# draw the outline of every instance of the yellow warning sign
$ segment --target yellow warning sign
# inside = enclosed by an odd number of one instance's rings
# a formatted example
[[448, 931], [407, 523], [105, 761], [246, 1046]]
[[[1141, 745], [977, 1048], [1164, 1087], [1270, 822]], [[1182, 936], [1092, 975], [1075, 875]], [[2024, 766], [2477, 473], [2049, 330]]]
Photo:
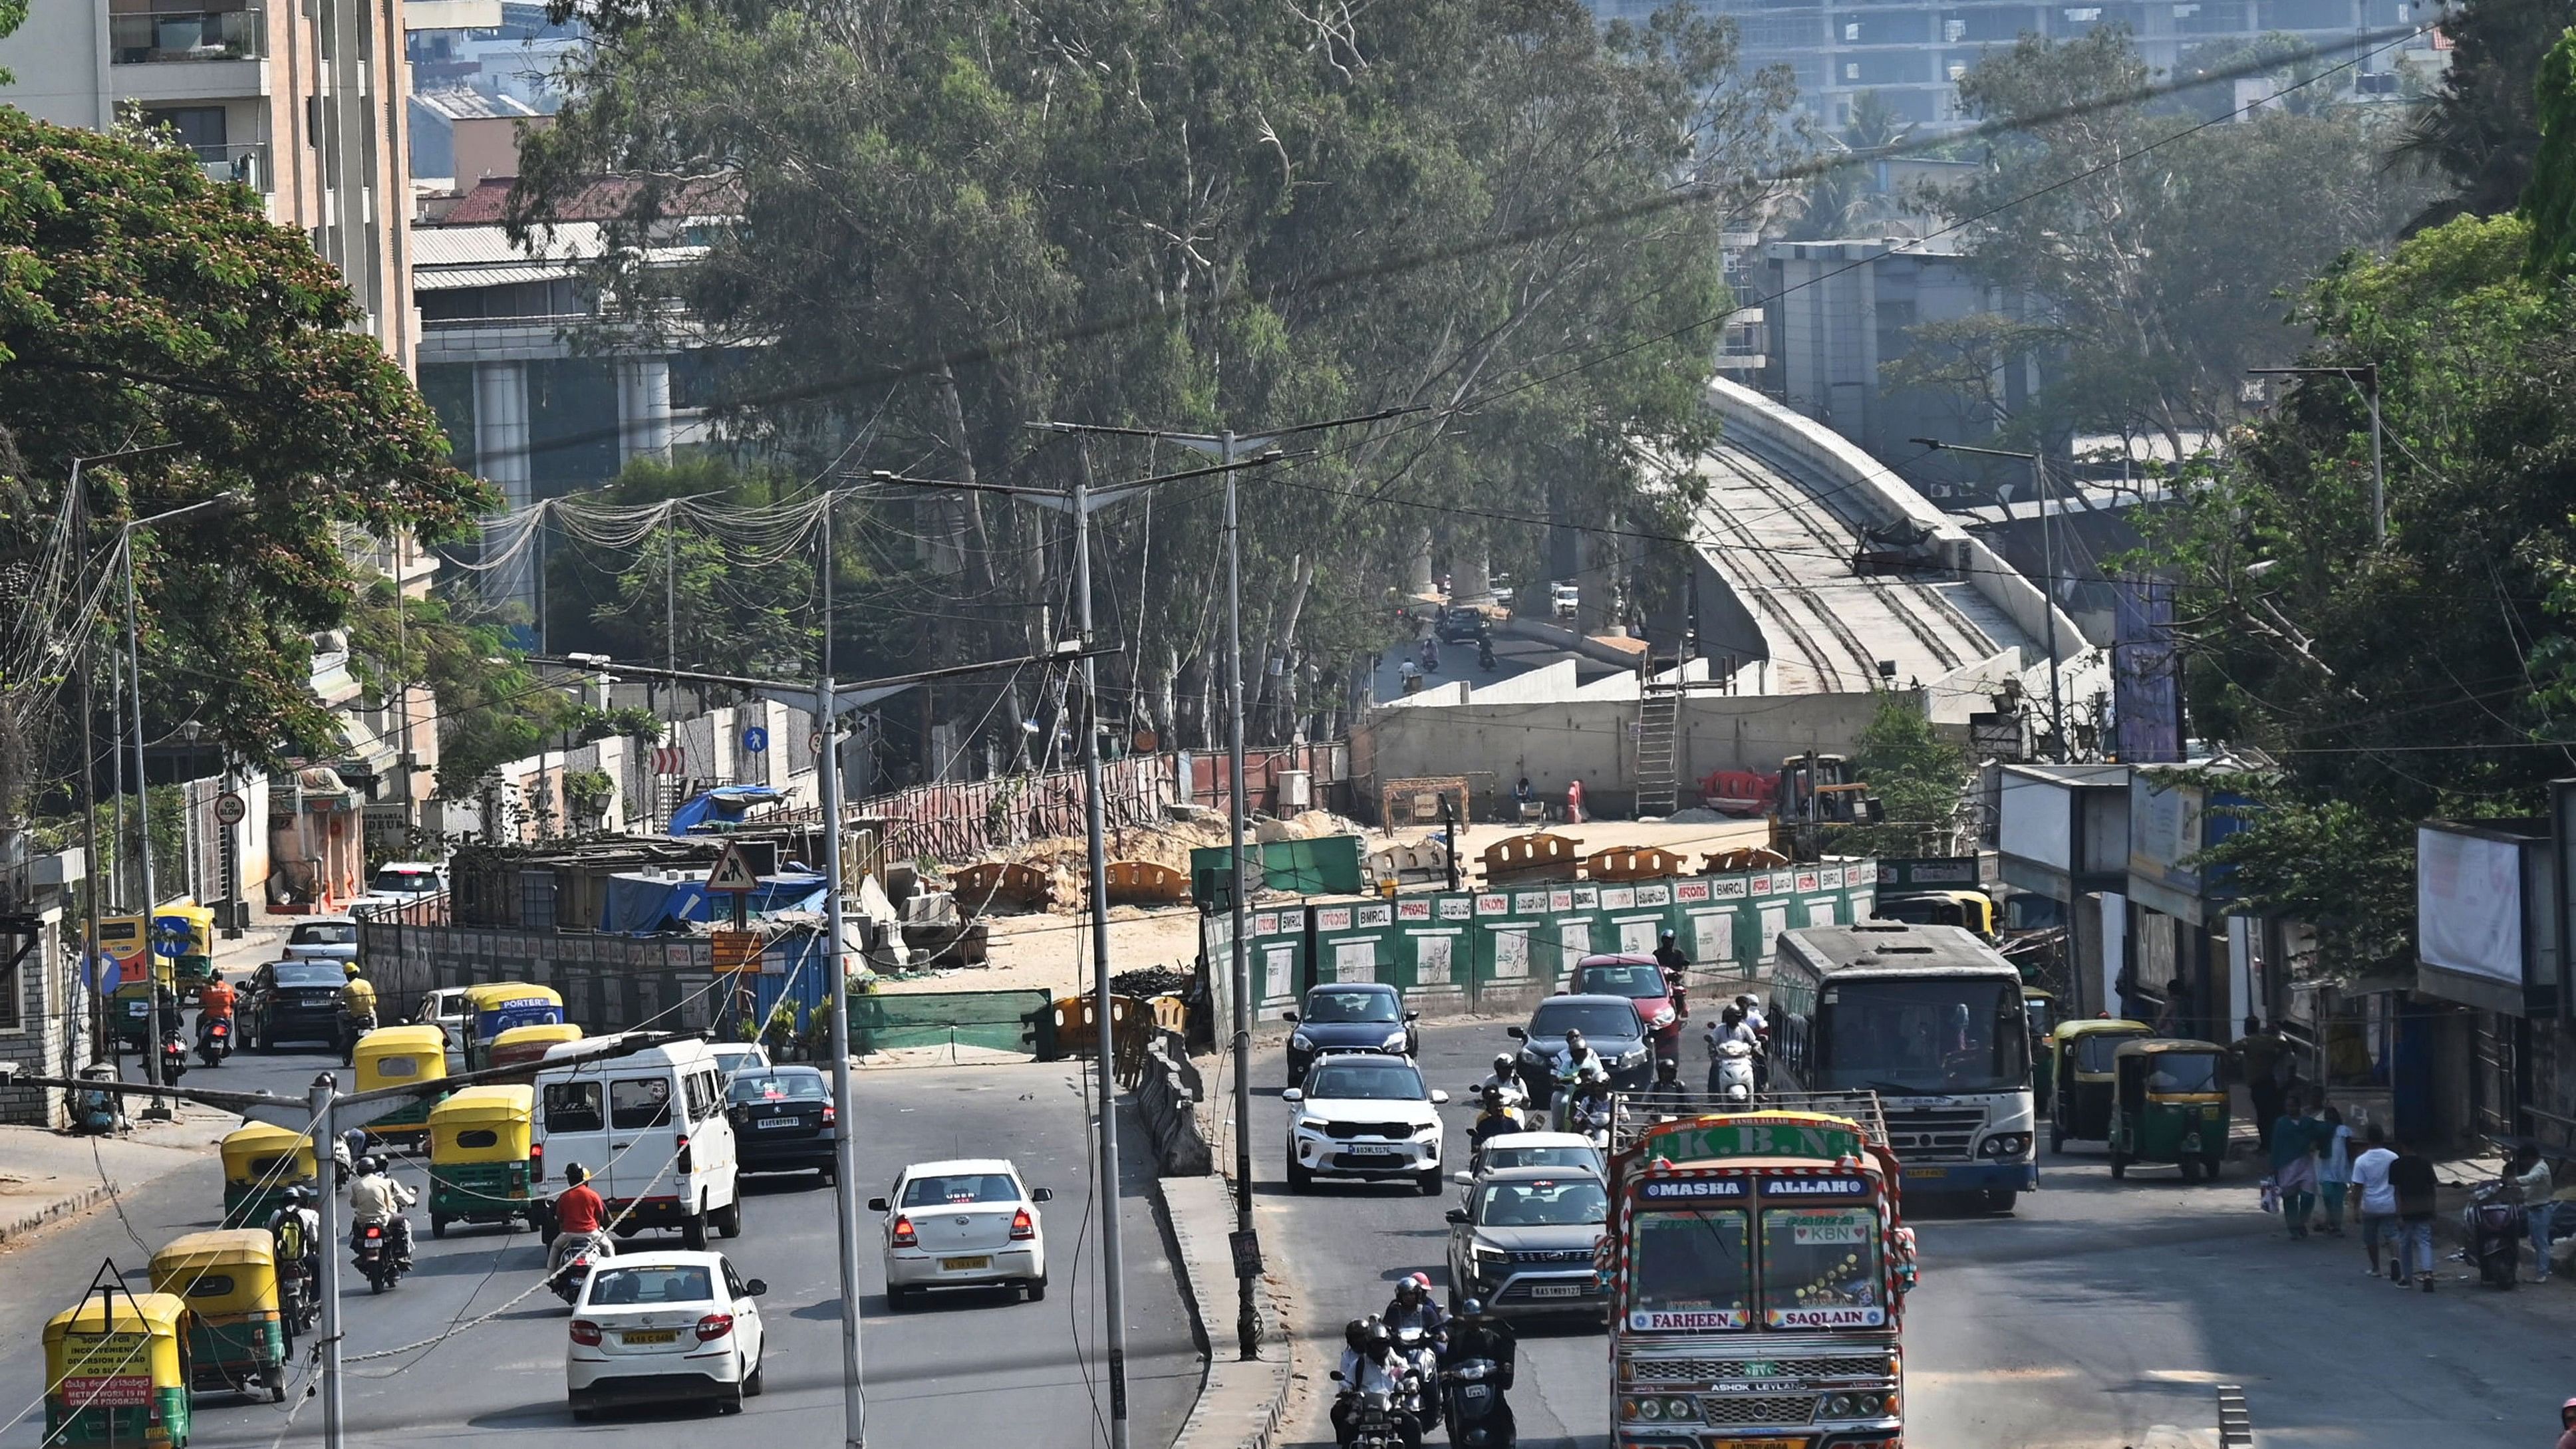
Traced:
[[758, 890], [758, 882], [745, 858], [736, 846], [729, 844], [708, 874], [704, 888], [711, 893], [747, 894]]

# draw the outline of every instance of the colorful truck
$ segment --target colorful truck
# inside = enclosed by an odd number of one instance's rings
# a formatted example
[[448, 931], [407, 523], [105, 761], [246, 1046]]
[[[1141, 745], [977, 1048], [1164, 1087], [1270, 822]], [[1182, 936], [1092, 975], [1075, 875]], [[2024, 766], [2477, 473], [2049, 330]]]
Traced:
[[1733, 1108], [1714, 1099], [1649, 1103], [1624, 1094], [1615, 1108], [1610, 1215], [1599, 1256], [1610, 1287], [1611, 1447], [1626, 1449], [1897, 1449], [1903, 1438], [1900, 1308], [1915, 1275], [1913, 1238], [1900, 1213], [1900, 1174], [1874, 1092], [1774, 1094], [1757, 1109]]

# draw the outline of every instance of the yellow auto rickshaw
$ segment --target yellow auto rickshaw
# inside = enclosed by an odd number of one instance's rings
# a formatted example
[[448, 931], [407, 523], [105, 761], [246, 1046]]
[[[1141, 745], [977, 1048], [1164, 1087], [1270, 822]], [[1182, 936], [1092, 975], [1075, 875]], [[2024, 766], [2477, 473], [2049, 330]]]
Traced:
[[2066, 1139], [2107, 1140], [2110, 1130], [2115, 1050], [2121, 1042], [2152, 1035], [2149, 1025], [2126, 1019], [2094, 1018], [2062, 1021], [2051, 1035], [2054, 1089], [2050, 1096], [2049, 1150], [2061, 1153]]
[[98, 1283], [79, 1305], [57, 1314], [45, 1325], [47, 1446], [160, 1446], [183, 1449], [191, 1437], [186, 1300], [163, 1293], [135, 1294], [112, 1280]]
[[430, 1189], [428, 1199], [432, 1235], [442, 1238], [451, 1222], [505, 1223], [524, 1217], [532, 1231], [542, 1231], [542, 1206], [535, 1194], [532, 1158], [533, 1088], [525, 1085], [487, 1084], [460, 1089], [436, 1105], [429, 1114]]
[[584, 1037], [583, 1028], [568, 1021], [508, 1028], [491, 1039], [486, 1050], [487, 1066], [492, 1068], [526, 1066], [532, 1079], [536, 1064], [543, 1060], [548, 1050], [557, 1045], [580, 1040]]
[[163, 906], [155, 913], [155, 921], [168, 930], [168, 923], [185, 922], [187, 939], [175, 961], [176, 989], [183, 1001], [194, 1001], [203, 988], [215, 980], [218, 973], [213, 958], [216, 944], [215, 915], [212, 909], [188, 899]]
[[[397, 1086], [415, 1086], [441, 1081], [447, 1076], [446, 1037], [441, 1028], [430, 1023], [381, 1027], [364, 1033], [354, 1045], [353, 1058], [359, 1092]], [[428, 1115], [438, 1093], [423, 1093], [419, 1100], [367, 1123], [364, 1129], [371, 1141], [383, 1145], [417, 1144], [428, 1134]]]
[[225, 1178], [223, 1228], [264, 1228], [291, 1186], [317, 1186], [317, 1155], [307, 1135], [267, 1123], [251, 1123], [227, 1135], [219, 1146]]
[[[152, 951], [149, 918], [138, 915], [106, 918], [100, 922], [97, 954], [114, 960], [118, 974], [108, 1005], [112, 1033], [123, 1047], [140, 1052], [149, 1046], [152, 985], [155, 981], [176, 991], [176, 968], [172, 958]], [[165, 1031], [177, 1023], [164, 1021]]]
[[2137, 1038], [2121, 1041], [2115, 1052], [2116, 1080], [2108, 1139], [2111, 1177], [2121, 1179], [2134, 1164], [2177, 1164], [2183, 1183], [2219, 1177], [2229, 1142], [2229, 1100], [2222, 1069], [2226, 1048], [2213, 1043], [2184, 1039]]
[[190, 1389], [202, 1393], [266, 1394], [272, 1403], [285, 1399], [290, 1332], [280, 1310], [279, 1287], [272, 1236], [264, 1230], [240, 1229], [192, 1233], [173, 1240], [152, 1256], [149, 1273], [156, 1293], [182, 1298], [188, 1307], [187, 1333]]
[[564, 1023], [565, 1017], [561, 994], [550, 988], [519, 982], [481, 983], [467, 988], [463, 1054], [470, 1070], [492, 1065], [488, 1058], [490, 1044], [510, 1029]]

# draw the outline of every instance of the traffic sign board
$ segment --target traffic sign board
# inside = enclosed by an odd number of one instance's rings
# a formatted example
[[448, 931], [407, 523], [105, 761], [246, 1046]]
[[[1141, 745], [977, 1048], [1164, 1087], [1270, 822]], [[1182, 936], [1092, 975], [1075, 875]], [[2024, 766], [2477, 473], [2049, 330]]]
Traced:
[[235, 792], [224, 792], [215, 801], [215, 815], [219, 822], [226, 826], [238, 824], [246, 817], [246, 803], [242, 796]]
[[710, 871], [705, 882], [705, 889], [711, 893], [747, 894], [758, 890], [758, 882], [746, 859], [735, 845], [729, 843], [723, 853]]
[[744, 730], [741, 737], [742, 749], [749, 753], [764, 753], [770, 744], [767, 730], [760, 726], [751, 726]]
[[757, 932], [742, 930], [718, 930], [711, 933], [712, 969], [716, 974], [751, 974], [759, 971], [761, 964], [761, 938]]

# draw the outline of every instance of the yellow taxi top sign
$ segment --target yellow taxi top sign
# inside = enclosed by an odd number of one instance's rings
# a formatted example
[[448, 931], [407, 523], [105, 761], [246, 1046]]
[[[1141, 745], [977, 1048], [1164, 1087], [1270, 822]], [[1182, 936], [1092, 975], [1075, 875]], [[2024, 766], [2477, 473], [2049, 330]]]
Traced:
[[704, 888], [711, 893], [747, 894], [758, 890], [758, 881], [748, 862], [736, 846], [729, 843], [707, 876]]

